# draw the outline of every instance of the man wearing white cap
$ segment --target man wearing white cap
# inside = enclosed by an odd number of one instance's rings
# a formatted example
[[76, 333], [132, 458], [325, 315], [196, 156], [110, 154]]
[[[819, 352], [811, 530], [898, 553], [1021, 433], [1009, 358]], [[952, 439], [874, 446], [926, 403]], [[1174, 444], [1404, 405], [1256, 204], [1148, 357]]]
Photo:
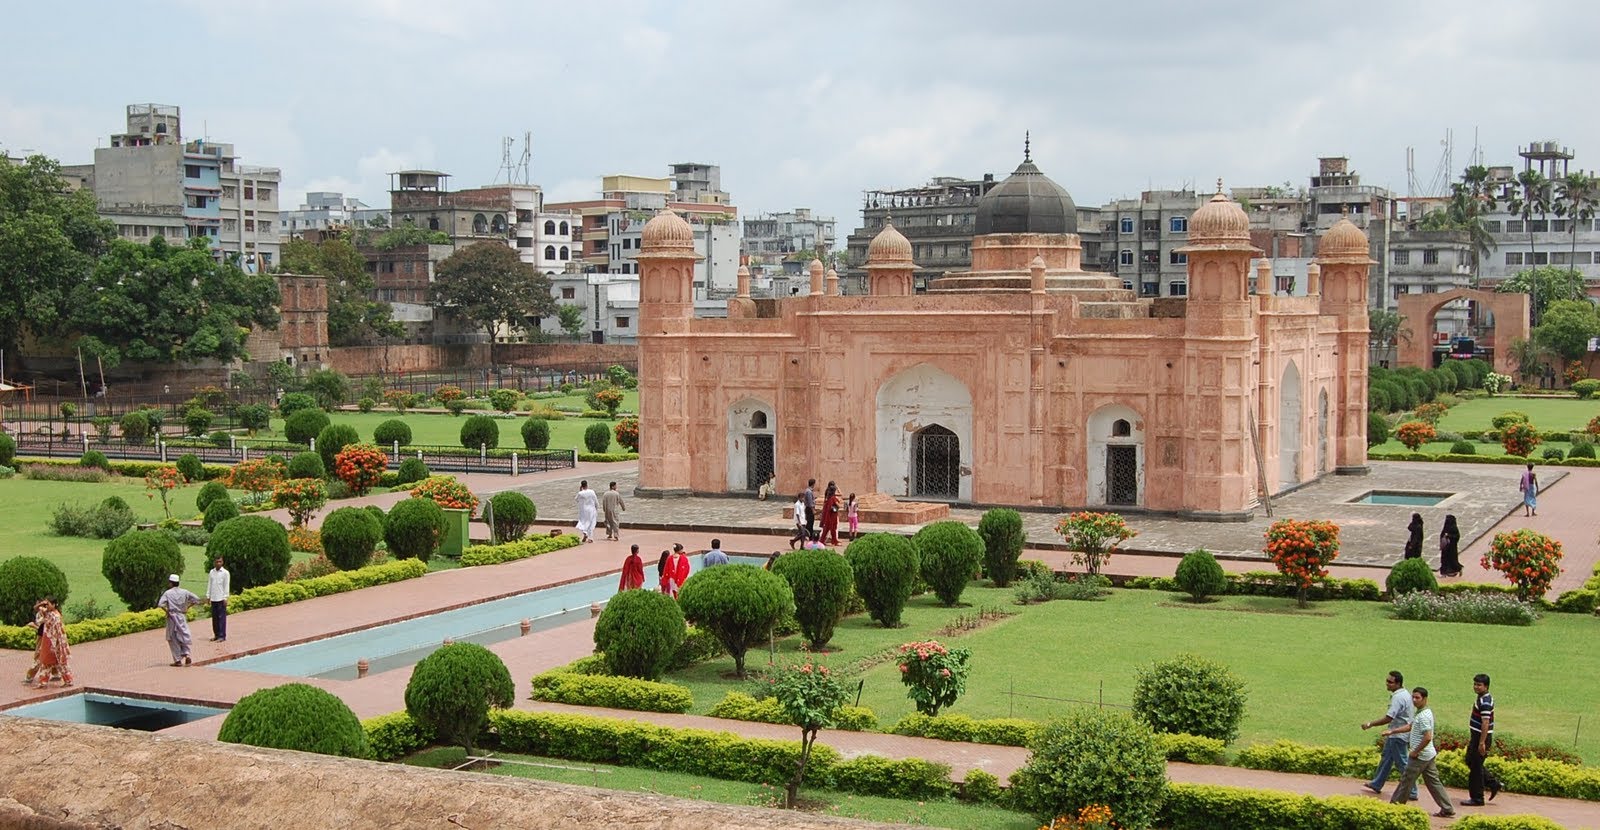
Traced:
[[191, 665], [190, 653], [192, 642], [186, 614], [187, 609], [202, 602], [201, 598], [186, 589], [179, 587], [180, 576], [172, 573], [169, 577], [169, 586], [156, 605], [166, 613], [166, 638], [173, 657], [172, 667]]

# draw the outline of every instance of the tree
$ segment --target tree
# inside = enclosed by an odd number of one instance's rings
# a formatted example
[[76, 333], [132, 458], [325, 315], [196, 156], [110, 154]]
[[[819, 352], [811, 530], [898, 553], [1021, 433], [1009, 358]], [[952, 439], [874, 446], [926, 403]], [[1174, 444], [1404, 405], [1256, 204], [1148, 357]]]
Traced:
[[584, 322], [584, 317], [582, 309], [576, 305], [564, 304], [557, 307], [557, 315], [559, 326], [570, 336], [576, 339], [581, 333]]
[[94, 194], [88, 190], [70, 191], [59, 175], [59, 165], [53, 160], [35, 154], [19, 164], [0, 153], [0, 347], [9, 356], [15, 356], [25, 335], [47, 335], [61, 331], [71, 315], [71, 290], [86, 281], [115, 237], [115, 225], [99, 218]]
[[1369, 336], [1372, 342], [1381, 346], [1381, 360], [1389, 360], [1391, 366], [1396, 358], [1395, 352], [1398, 342], [1402, 340], [1409, 342], [1412, 336], [1411, 330], [1405, 323], [1405, 318], [1396, 311], [1375, 308], [1369, 310]]
[[1553, 208], [1556, 215], [1566, 219], [1571, 240], [1570, 245], [1569, 263], [1576, 263], [1576, 237], [1580, 224], [1586, 224], [1593, 220], [1600, 205], [1600, 178], [1579, 171], [1568, 174], [1556, 183], [1555, 197]]
[[[1527, 261], [1530, 266], [1537, 266], [1537, 241], [1532, 221], [1536, 216], [1543, 222], [1551, 210], [1551, 182], [1538, 170], [1526, 169], [1517, 176], [1516, 181], [1521, 190], [1513, 195], [1509, 206], [1510, 212], [1522, 219], [1529, 238], [1530, 254]], [[1542, 308], [1540, 301], [1539, 283], [1535, 281], [1528, 286], [1533, 294], [1532, 322], [1536, 325], [1541, 316]]]
[[1525, 382], [1531, 378], [1537, 379], [1543, 375], [1548, 355], [1544, 348], [1533, 339], [1513, 338], [1508, 347], [1508, 354], [1516, 366], [1516, 372]]
[[775, 673], [772, 691], [788, 720], [802, 729], [801, 753], [796, 763], [796, 771], [786, 786], [786, 807], [792, 809], [797, 805], [799, 788], [811, 753], [821, 729], [834, 726], [837, 716], [847, 700], [847, 691], [825, 665], [808, 663], [790, 666]]
[[118, 240], [98, 263], [90, 280], [81, 283], [71, 292], [72, 316], [69, 325], [82, 335], [79, 342], [85, 353], [100, 357], [109, 366], [124, 359], [154, 362], [190, 361], [209, 358], [225, 362], [244, 357], [244, 340], [251, 327], [275, 328], [278, 322], [279, 293], [273, 276], [244, 273], [236, 264], [217, 262], [204, 239], [193, 239], [183, 246], [170, 245], [160, 236], [145, 245]]
[[1575, 269], [1544, 266], [1525, 269], [1502, 281], [1495, 289], [1497, 293], [1526, 293], [1531, 295], [1531, 319], [1535, 324], [1542, 319], [1545, 309], [1553, 302], [1563, 300], [1586, 300], [1586, 295], [1582, 274]]
[[403, 327], [391, 318], [391, 309], [388, 304], [371, 300], [376, 282], [366, 269], [366, 260], [349, 240], [329, 239], [319, 244], [296, 238], [285, 242], [281, 248], [279, 273], [326, 276], [328, 292], [328, 334], [333, 345], [362, 345], [377, 337], [403, 335]]
[[1495, 210], [1498, 204], [1489, 181], [1489, 169], [1481, 164], [1467, 167], [1460, 182], [1452, 184], [1452, 196], [1444, 209], [1430, 212], [1423, 216], [1418, 226], [1425, 230], [1461, 230], [1467, 232], [1472, 243], [1475, 256], [1480, 260], [1496, 247], [1495, 240], [1484, 225], [1483, 215]]
[[490, 341], [490, 364], [494, 363], [493, 347], [500, 326], [510, 329], [522, 325], [528, 317], [547, 316], [556, 311], [548, 278], [530, 264], [521, 261], [516, 251], [502, 243], [486, 241], [474, 244], [458, 251], [438, 264], [433, 292], [436, 303], [454, 308], [459, 315], [483, 327]]
[[1568, 361], [1580, 359], [1586, 354], [1589, 340], [1600, 335], [1600, 319], [1594, 306], [1586, 301], [1560, 300], [1550, 304], [1541, 319], [1540, 325], [1532, 331], [1533, 340], [1542, 348]]
[[779, 621], [794, 608], [793, 595], [786, 580], [772, 573], [749, 565], [727, 565], [707, 568], [693, 574], [683, 585], [679, 599], [685, 618], [698, 627], [712, 633], [735, 660], [735, 674], [742, 679], [745, 673], [745, 654], [750, 646], [768, 637]]
[[404, 695], [407, 713], [418, 723], [434, 732], [442, 741], [462, 746], [470, 756], [478, 735], [486, 724], [490, 708], [507, 708], [514, 702], [514, 685], [507, 668], [497, 655], [480, 645], [472, 643], [452, 643], [443, 646], [415, 665]]
[[407, 222], [374, 237], [371, 242], [372, 247], [385, 251], [392, 250], [396, 248], [420, 245], [450, 245], [450, 237], [442, 231], [430, 231], [419, 228], [412, 223]]

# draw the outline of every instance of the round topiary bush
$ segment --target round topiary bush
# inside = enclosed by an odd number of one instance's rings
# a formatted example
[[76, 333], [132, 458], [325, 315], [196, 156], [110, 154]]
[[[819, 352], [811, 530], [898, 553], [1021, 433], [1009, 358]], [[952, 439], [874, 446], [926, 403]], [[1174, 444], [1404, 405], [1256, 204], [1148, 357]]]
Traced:
[[514, 491], [504, 491], [494, 495], [489, 501], [493, 519], [493, 527], [496, 539], [500, 541], [512, 541], [523, 538], [537, 517], [537, 509], [532, 500], [522, 493]]
[[985, 512], [980, 520], [977, 531], [984, 544], [983, 564], [985, 573], [994, 583], [996, 587], [1007, 587], [1016, 574], [1017, 563], [1025, 542], [1025, 534], [1020, 513], [1010, 508], [995, 508]]
[[238, 517], [240, 513], [238, 507], [231, 498], [214, 499], [203, 511], [202, 526], [208, 532], [213, 532], [219, 524], [230, 519]]
[[1123, 712], [1082, 707], [1039, 728], [1029, 743], [1031, 756], [1015, 777], [1012, 793], [1018, 804], [1047, 823], [1059, 816], [1076, 816], [1081, 809], [1097, 804], [1109, 808], [1119, 828], [1143, 830], [1152, 826], [1166, 792], [1166, 759], [1155, 734], [1148, 725]]
[[397, 471], [397, 482], [402, 485], [424, 480], [430, 476], [431, 472], [422, 458], [411, 457], [403, 460], [400, 464]]
[[312, 478], [317, 479], [325, 478], [326, 473], [326, 467], [320, 453], [307, 451], [295, 454], [290, 460], [287, 469], [287, 478], [292, 479]]
[[446, 518], [442, 508], [433, 500], [420, 497], [413, 497], [404, 500], [393, 506], [386, 517], [384, 537], [390, 555], [398, 559], [417, 558], [425, 562], [429, 560], [446, 528]]
[[432, 732], [442, 742], [461, 746], [471, 755], [473, 745], [486, 723], [489, 708], [508, 708], [514, 701], [514, 686], [508, 670], [499, 657], [482, 646], [470, 643], [455, 643], [442, 646], [415, 666], [405, 691], [406, 712], [423, 728]]
[[376, 505], [369, 504], [362, 507], [379, 522], [380, 528], [386, 524], [386, 515], [382, 508]]
[[1201, 547], [1186, 554], [1180, 562], [1175, 573], [1175, 581], [1179, 589], [1189, 594], [1192, 600], [1197, 603], [1206, 601], [1209, 596], [1227, 593], [1228, 582], [1222, 568], [1213, 554]]
[[1192, 654], [1183, 653], [1142, 668], [1137, 674], [1132, 712], [1158, 732], [1183, 733], [1229, 741], [1235, 738], [1244, 713], [1247, 696], [1243, 682], [1224, 665]]
[[215, 418], [212, 412], [202, 407], [191, 407], [184, 412], [184, 422], [186, 430], [189, 435], [197, 437], [205, 434], [212, 424]]
[[[152, 429], [148, 418], [143, 411], [134, 411], [124, 414], [119, 422], [120, 431], [123, 439], [127, 444], [140, 445], [145, 444], [150, 438]], [[0, 464], [6, 463], [3, 453], [0, 453]]]
[[102, 501], [100, 505], [102, 509], [122, 512], [125, 511], [131, 511], [129, 504], [120, 496], [113, 495], [108, 497]]
[[1525, 413], [1520, 411], [1510, 410], [1491, 417], [1491, 425], [1494, 431], [1502, 432], [1509, 426], [1514, 423], [1525, 423], [1529, 421], [1529, 416]]
[[278, 407], [280, 413], [286, 420], [299, 411], [319, 409], [316, 399], [311, 394], [296, 392], [284, 394], [280, 400]]
[[1368, 427], [1367, 446], [1372, 447], [1385, 443], [1389, 440], [1389, 423], [1383, 414], [1372, 412], [1367, 416]]
[[324, 519], [320, 529], [320, 537], [325, 555], [333, 564], [343, 570], [354, 570], [370, 564], [378, 542], [383, 541], [384, 529], [380, 521], [366, 510], [358, 507], [343, 507], [330, 512]]
[[1546, 447], [1541, 454], [1542, 458], [1549, 460], [1561, 460], [1565, 457], [1565, 453], [1561, 448], [1555, 447]]
[[0, 561], [0, 624], [23, 626], [34, 620], [34, 605], [41, 599], [51, 598], [59, 608], [64, 606], [69, 592], [65, 575], [55, 564], [43, 558], [23, 555]]
[[613, 674], [655, 680], [665, 672], [686, 635], [685, 617], [679, 603], [669, 596], [655, 591], [630, 590], [618, 593], [608, 602], [596, 623], [594, 638], [596, 650], [602, 653], [608, 670]]
[[525, 448], [532, 450], [542, 450], [547, 448], [550, 440], [550, 430], [548, 421], [542, 418], [530, 417], [521, 425], [521, 433]]
[[1391, 597], [1397, 597], [1402, 594], [1417, 591], [1436, 592], [1439, 586], [1433, 570], [1423, 558], [1402, 559], [1392, 567], [1386, 579], [1386, 588]]
[[1569, 458], [1579, 458], [1594, 459], [1596, 456], [1596, 451], [1594, 445], [1589, 443], [1574, 443], [1570, 451], [1567, 456]]
[[0, 431], [0, 466], [12, 467], [14, 462], [16, 446], [15, 440], [7, 433]]
[[285, 418], [284, 433], [286, 440], [298, 444], [310, 444], [331, 422], [327, 415], [313, 406], [312, 408], [298, 410]]
[[829, 550], [804, 550], [785, 554], [773, 562], [772, 571], [789, 583], [794, 599], [796, 620], [812, 651], [821, 651], [830, 640], [839, 621], [845, 615], [853, 584], [853, 574], [850, 564], [842, 557]]
[[499, 433], [499, 426], [496, 420], [488, 415], [470, 415], [463, 423], [459, 434], [460, 442], [464, 448], [475, 450], [485, 447], [492, 449], [498, 447]]
[[395, 442], [402, 446], [411, 445], [413, 438], [412, 429], [406, 421], [399, 419], [390, 419], [382, 422], [375, 427], [373, 433], [374, 443], [385, 448], [391, 448]]
[[329, 692], [304, 683], [291, 683], [256, 691], [239, 700], [230, 711], [220, 729], [217, 739], [222, 742], [356, 758], [370, 758], [371, 754], [365, 732], [359, 720], [341, 699]]
[[185, 453], [178, 458], [174, 465], [187, 482], [204, 481], [204, 466], [198, 457], [191, 453]]
[[1459, 440], [1452, 443], [1449, 453], [1461, 455], [1471, 455], [1476, 454], [1476, 443], [1466, 440]]
[[232, 587], [237, 591], [281, 581], [287, 573], [291, 557], [287, 533], [283, 526], [277, 522], [262, 516], [246, 515], [224, 521], [216, 526], [207, 545], [207, 561], [220, 556], [231, 575]]
[[845, 556], [852, 569], [857, 593], [865, 604], [872, 619], [889, 628], [899, 627], [901, 614], [920, 571], [920, 563], [916, 549], [910, 541], [897, 535], [875, 533], [862, 536], [848, 545]]
[[196, 509], [203, 514], [210, 504], [217, 500], [231, 500], [226, 487], [221, 481], [209, 481], [200, 487], [195, 498]]
[[79, 466], [87, 468], [98, 469], [110, 472], [111, 468], [109, 459], [102, 453], [96, 450], [90, 450], [83, 453], [79, 461]]
[[605, 424], [596, 422], [588, 425], [584, 433], [584, 444], [590, 453], [604, 453], [609, 449], [612, 439], [611, 429]]
[[956, 605], [967, 584], [978, 571], [985, 551], [984, 543], [981, 537], [963, 523], [956, 521], [941, 521], [924, 526], [911, 538], [919, 554], [921, 577], [932, 589], [942, 604], [948, 607]]
[[336, 455], [346, 447], [360, 442], [359, 434], [354, 427], [343, 423], [326, 426], [317, 434], [316, 451], [321, 457], [325, 470], [334, 470]]
[[743, 678], [745, 653], [750, 646], [766, 640], [780, 620], [793, 610], [793, 595], [786, 580], [756, 566], [730, 564], [703, 569], [691, 575], [683, 586], [678, 599], [685, 617], [698, 628], [711, 632], [735, 660], [735, 675]]
[[110, 541], [103, 550], [101, 571], [118, 597], [134, 612], [154, 608], [161, 595], [168, 587], [168, 575], [183, 573], [185, 562], [177, 542], [170, 534], [159, 530], [140, 530], [130, 532]]

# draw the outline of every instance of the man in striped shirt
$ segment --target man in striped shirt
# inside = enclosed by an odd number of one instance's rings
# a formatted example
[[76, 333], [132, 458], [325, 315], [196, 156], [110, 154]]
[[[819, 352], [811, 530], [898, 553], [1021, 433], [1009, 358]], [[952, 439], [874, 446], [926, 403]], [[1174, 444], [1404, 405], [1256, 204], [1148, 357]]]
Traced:
[[1416, 712], [1409, 724], [1385, 730], [1381, 733], [1386, 737], [1396, 734], [1408, 734], [1408, 764], [1390, 800], [1395, 804], [1405, 804], [1419, 778], [1424, 781], [1432, 799], [1441, 809], [1434, 816], [1442, 818], [1451, 818], [1456, 814], [1443, 784], [1436, 763], [1437, 751], [1434, 745], [1435, 729], [1434, 715], [1428, 707], [1428, 689], [1419, 686], [1412, 689], [1412, 699]]
[[1500, 780], [1485, 769], [1484, 762], [1493, 741], [1494, 717], [1494, 700], [1489, 692], [1490, 676], [1480, 673], [1474, 677], [1475, 700], [1470, 716], [1470, 733], [1465, 760], [1469, 770], [1469, 799], [1461, 801], [1462, 806], [1481, 806], [1485, 805], [1484, 792], [1487, 787], [1489, 800], [1493, 800], [1501, 788]]

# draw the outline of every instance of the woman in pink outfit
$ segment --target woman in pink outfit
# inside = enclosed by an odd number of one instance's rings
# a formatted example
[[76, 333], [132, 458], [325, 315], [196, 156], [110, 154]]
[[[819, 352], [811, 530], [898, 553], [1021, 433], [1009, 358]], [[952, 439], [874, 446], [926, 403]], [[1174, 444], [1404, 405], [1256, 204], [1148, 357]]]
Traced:
[[66, 637], [60, 612], [50, 599], [41, 599], [34, 605], [35, 620], [26, 625], [40, 632], [33, 666], [29, 669], [24, 680], [25, 684], [35, 684], [35, 688], [42, 689], [50, 678], [59, 678], [63, 687], [73, 686], [73, 677], [69, 667], [70, 648]]
[[849, 538], [853, 541], [857, 538], [858, 532], [858, 518], [859, 506], [857, 500], [856, 494], [852, 492], [849, 494], [844, 511], [847, 519], [848, 525]]

